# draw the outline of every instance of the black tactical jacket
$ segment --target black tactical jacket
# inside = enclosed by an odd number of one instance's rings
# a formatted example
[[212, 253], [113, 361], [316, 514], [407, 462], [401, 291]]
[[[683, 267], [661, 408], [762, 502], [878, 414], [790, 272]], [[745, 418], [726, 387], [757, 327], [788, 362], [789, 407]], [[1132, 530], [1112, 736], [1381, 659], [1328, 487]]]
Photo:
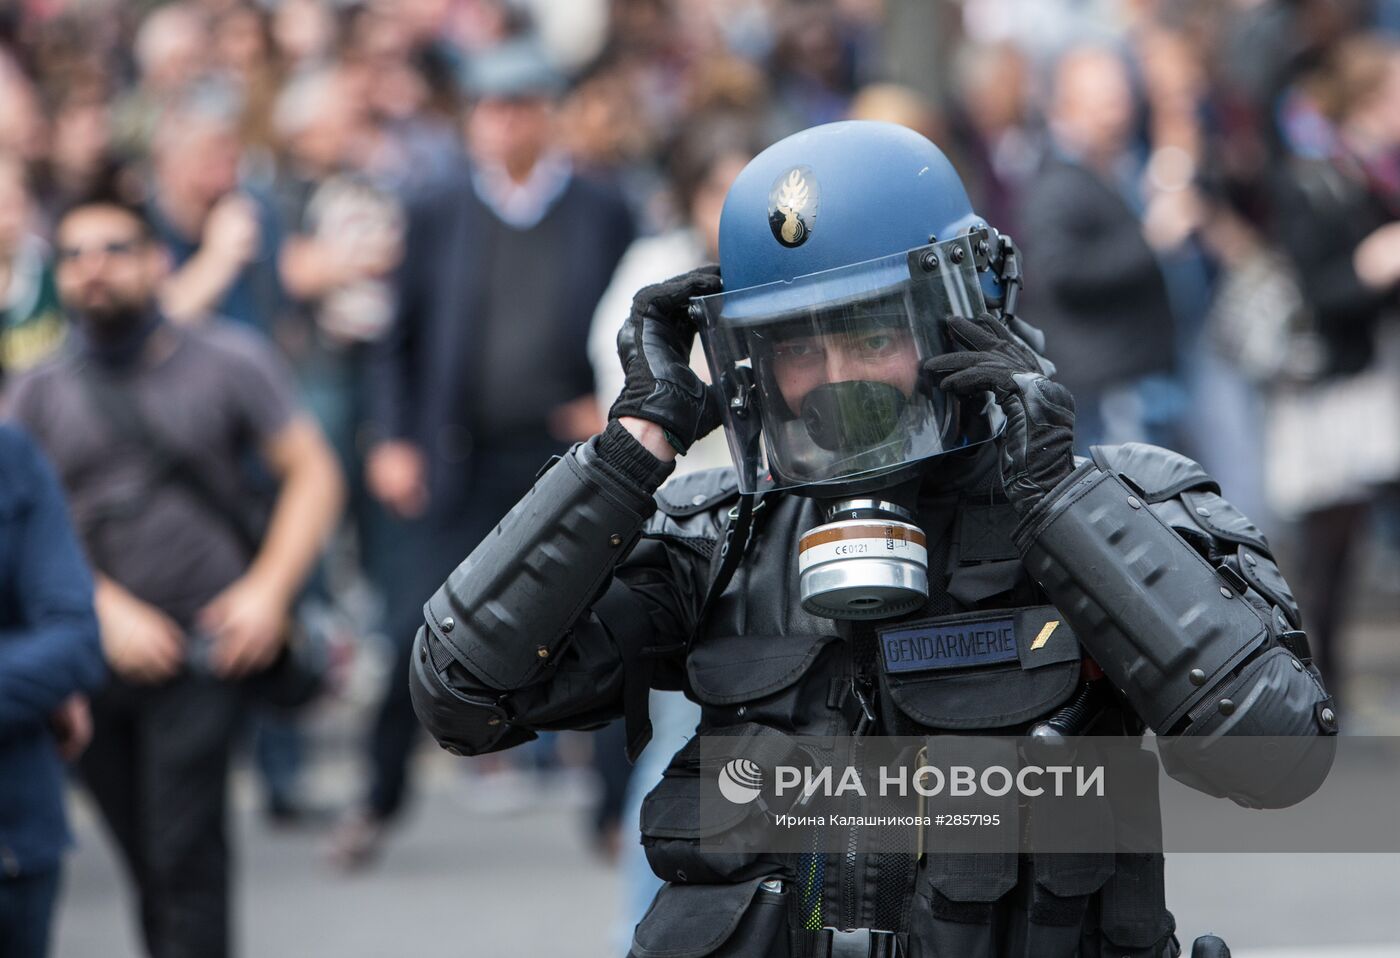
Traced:
[[[515, 746], [545, 729], [593, 727], [617, 717], [649, 687], [682, 690], [703, 708], [699, 735], [761, 727], [794, 735], [849, 735], [860, 716], [853, 688], [865, 687], [878, 719], [869, 734], [1019, 733], [1064, 705], [1081, 686], [1082, 650], [1069, 627], [1034, 653], [1027, 646], [1042, 622], [1061, 617], [1028, 572], [1012, 536], [1019, 518], [1003, 497], [993, 449], [944, 461], [920, 498], [918, 521], [929, 541], [930, 598], [908, 621], [1012, 608], [1032, 626], [1018, 629], [1017, 660], [892, 673], [872, 650], [873, 628], [814, 617], [801, 609], [797, 587], [796, 540], [822, 520], [813, 500], [785, 493], [762, 498], [744, 559], [698, 632], [694, 631], [738, 498], [732, 470], [717, 470], [677, 478], [648, 499], [636, 481], [598, 458], [595, 439], [554, 464], [531, 493], [429, 602], [410, 683], [421, 720], [449, 752], [476, 754]], [[1164, 903], [1161, 855], [929, 855], [920, 860], [876, 855], [785, 856], [696, 851], [704, 832], [695, 807], [698, 738], [683, 748], [643, 805], [641, 828], [650, 863], [667, 884], [638, 928], [632, 951], [639, 958], [836, 954], [816, 930], [823, 927], [893, 929], [903, 954], [918, 956], [1158, 956], [1175, 954], [1174, 922]], [[1115, 471], [1207, 562], [1229, 569], [1242, 597], [1279, 627], [1297, 624], [1297, 609], [1259, 531], [1221, 497], [1213, 481], [1192, 461], [1155, 447], [1137, 445], [1097, 450], [1098, 467]], [[1120, 696], [1096, 721], [1092, 734], [1139, 735], [1144, 724]]]

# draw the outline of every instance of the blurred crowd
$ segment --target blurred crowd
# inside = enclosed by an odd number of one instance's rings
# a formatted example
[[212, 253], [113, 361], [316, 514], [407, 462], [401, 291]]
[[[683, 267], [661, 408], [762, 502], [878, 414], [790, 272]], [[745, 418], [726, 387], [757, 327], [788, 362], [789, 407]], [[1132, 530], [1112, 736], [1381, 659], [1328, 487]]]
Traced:
[[[319, 637], [318, 669], [333, 671], [347, 644], [388, 662], [365, 738], [366, 785], [335, 831], [335, 859], [347, 868], [371, 861], [408, 793], [417, 726], [407, 694], [408, 653], [424, 600], [530, 485], [547, 457], [599, 431], [622, 380], [612, 345], [634, 290], [717, 258], [718, 215], [728, 184], [756, 151], [794, 130], [847, 117], [895, 121], [922, 132], [947, 151], [986, 221], [1016, 239], [1026, 262], [1020, 314], [1046, 331], [1049, 354], [1077, 398], [1079, 442], [1159, 441], [1197, 458], [1265, 532], [1294, 543], [1291, 572], [1323, 670], [1345, 694], [1337, 637], [1363, 545], [1394, 557], [1400, 449], [1400, 3], [1390, 0], [183, 0], [18, 0], [0, 7], [0, 368], [11, 409], [54, 461], [96, 574], [105, 656], [140, 714], [180, 669], [181, 651], [136, 656], [113, 650], [109, 624], [155, 606], [176, 632], [257, 630], [213, 585], [203, 608], [125, 574], [130, 550], [108, 563], [93, 543], [91, 475], [52, 413], [93, 364], [44, 373], [76, 352], [140, 378], [120, 356], [176, 329], [212, 351], [154, 404], [226, 404], [256, 442], [204, 467], [256, 473], [229, 496], [275, 499], [272, 522], [250, 537], [248, 568], [280, 572], [281, 612]], [[141, 890], [143, 928], [153, 954], [221, 953], [158, 906], [226, 864], [218, 848], [164, 866], [104, 808]], [[294, 713], [267, 705], [252, 710], [270, 813], [290, 821], [305, 813], [296, 780], [303, 744]], [[618, 728], [594, 735], [599, 848], [627, 845], [646, 758], [629, 781]], [[344, 515], [318, 563], [298, 563], [328, 539], [314, 521], [278, 523], [290, 487], [319, 480], [328, 513], [340, 500]], [[555, 770], [572, 750], [542, 738], [512, 764], [477, 761], [481, 790]], [[694, 728], [684, 703], [658, 701], [656, 757]], [[105, 746], [91, 764], [120, 779], [134, 755]], [[725, 447], [713, 440], [688, 457], [687, 466], [724, 464]], [[284, 428], [306, 419], [324, 436], [292, 446]], [[170, 457], [142, 429], [125, 437], [147, 457]], [[243, 713], [204, 744], [224, 754]], [[103, 308], [101, 290], [127, 290], [130, 309]], [[135, 316], [117, 335], [96, 317]], [[224, 772], [199, 771], [221, 796]], [[226, 524], [216, 505], [194, 523]], [[211, 413], [198, 429], [228, 426]]]

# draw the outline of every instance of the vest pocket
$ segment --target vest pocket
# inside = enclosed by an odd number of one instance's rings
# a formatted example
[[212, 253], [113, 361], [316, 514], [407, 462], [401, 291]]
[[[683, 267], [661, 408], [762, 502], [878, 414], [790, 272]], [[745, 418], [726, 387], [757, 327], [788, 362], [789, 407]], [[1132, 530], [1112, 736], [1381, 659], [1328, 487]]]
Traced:
[[673, 757], [661, 780], [643, 800], [640, 821], [644, 851], [654, 874], [671, 883], [725, 883], [783, 872], [779, 854], [759, 852], [765, 820], [758, 804], [738, 805], [701, 798], [704, 787], [700, 764], [700, 735], [696, 735]]
[[1018, 863], [1015, 853], [930, 852], [922, 863], [916, 878], [916, 895], [910, 919], [911, 958], [942, 958], [951, 954], [963, 958], [997, 958], [997, 946], [993, 919], [996, 903], [1016, 885]]
[[900, 712], [922, 727], [953, 731], [998, 729], [1017, 725], [1046, 714], [1069, 699], [1078, 685], [1080, 664], [1076, 661], [1046, 666], [1035, 670], [1024, 670], [1018, 665], [939, 672], [922, 673], [916, 678], [885, 675], [883, 679], [888, 695]]
[[[1092, 897], [1102, 889], [1115, 872], [1115, 818], [1108, 798], [1091, 796], [1072, 798], [1043, 795], [1029, 812], [1031, 849], [1091, 849], [1087, 851], [1046, 851], [1031, 854], [1032, 881], [1027, 909], [1028, 940], [1033, 944], [1043, 940], [1045, 954], [1074, 954]], [[1085, 739], [1075, 749], [1073, 761], [1091, 767], [1103, 761], [1093, 739]], [[1068, 945], [1060, 943], [1068, 937], [1061, 929], [1074, 930]]]
[[1030, 887], [1025, 920], [1025, 953], [1043, 958], [1077, 958], [1091, 900], [1114, 872], [1114, 856], [1110, 853], [1058, 853], [1033, 856], [1031, 866], [1034, 879]]
[[665, 884], [636, 928], [629, 958], [791, 958], [792, 952], [787, 915], [791, 891], [785, 879], [759, 876], [737, 884]]
[[1155, 958], [1162, 953], [1166, 943], [1175, 930], [1175, 920], [1165, 904], [1163, 855], [1155, 853], [1133, 853], [1117, 855], [1113, 875], [1102, 891], [1100, 921], [1103, 938], [1103, 955], [1107, 958]]
[[1053, 606], [1029, 606], [1017, 608], [980, 610], [910, 622], [902, 622], [877, 630], [882, 681], [890, 699], [901, 714], [923, 728], [955, 731], [1002, 729], [1038, 718], [1069, 699], [1078, 685], [1082, 653], [1076, 637]]
[[1103, 888], [1100, 898], [1100, 924], [1103, 940], [1103, 954], [1115, 958], [1156, 958], [1162, 954], [1175, 929], [1175, 920], [1165, 904], [1164, 857], [1157, 849], [1161, 848], [1161, 814], [1158, 796], [1159, 770], [1157, 757], [1145, 751], [1118, 756], [1119, 793], [1140, 797], [1132, 803], [1115, 802], [1113, 815], [1118, 848], [1126, 849], [1115, 856], [1113, 874]]
[[824, 714], [827, 683], [804, 683], [800, 681], [814, 666], [825, 649], [839, 639], [833, 635], [795, 633], [787, 635], [712, 636], [698, 641], [687, 659], [687, 677], [695, 698], [705, 707], [706, 724], [717, 727], [753, 722], [791, 733], [811, 729], [811, 717]]

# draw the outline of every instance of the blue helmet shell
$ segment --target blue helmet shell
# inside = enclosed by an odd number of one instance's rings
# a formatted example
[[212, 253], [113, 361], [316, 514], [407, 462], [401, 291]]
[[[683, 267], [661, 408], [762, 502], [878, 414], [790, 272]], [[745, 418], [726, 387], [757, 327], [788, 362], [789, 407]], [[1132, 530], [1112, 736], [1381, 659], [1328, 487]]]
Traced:
[[872, 121], [843, 121], [814, 127], [783, 139], [760, 153], [744, 168], [728, 192], [722, 211], [719, 233], [721, 275], [727, 292], [791, 280], [797, 277], [878, 259], [959, 235], [985, 222], [975, 213], [958, 174], [941, 150], [922, 135], [897, 124]]

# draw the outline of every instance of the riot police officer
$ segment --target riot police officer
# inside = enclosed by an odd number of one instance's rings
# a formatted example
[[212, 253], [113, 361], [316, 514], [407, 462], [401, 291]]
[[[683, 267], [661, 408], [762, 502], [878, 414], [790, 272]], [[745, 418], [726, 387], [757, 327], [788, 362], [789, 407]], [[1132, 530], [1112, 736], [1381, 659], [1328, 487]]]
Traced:
[[[1014, 245], [977, 216], [947, 158], [922, 136], [890, 124], [844, 121], [787, 137], [755, 158], [731, 187], [720, 224], [720, 268], [705, 268], [638, 292], [618, 344], [627, 379], [605, 432], [549, 465], [531, 490], [429, 601], [414, 653], [411, 689], [419, 717], [448, 751], [472, 755], [515, 746], [544, 729], [593, 727], [623, 715], [632, 753], [646, 744], [648, 688], [682, 689], [703, 707], [701, 727], [643, 806], [642, 834], [653, 869], [667, 882], [633, 938], [636, 958], [696, 956], [1174, 956], [1181, 953], [1163, 897], [1162, 855], [838, 855], [704, 854], [691, 792], [698, 743], [710, 732], [795, 735], [1023, 733], [1097, 694], [1102, 704], [1073, 731], [1135, 736], [1147, 728], [1196, 744], [1166, 762], [1174, 778], [1245, 805], [1284, 805], [1313, 792], [1330, 767], [1330, 751], [1307, 747], [1261, 770], [1219, 760], [1212, 745], [1234, 735], [1281, 735], [1328, 744], [1337, 720], [1300, 628], [1298, 610], [1262, 536], [1196, 463], [1163, 449], [1133, 443], [1073, 457], [1073, 398], [1053, 380], [1037, 331], [1014, 314], [1020, 273]], [[992, 620], [1011, 622], [1010, 639], [893, 661], [877, 640], [882, 629], [937, 630]], [[660, 489], [678, 453], [723, 424], [736, 467], [687, 476]], [[698, 326], [714, 382], [709, 387], [686, 365]], [[1195, 955], [1228, 955], [1219, 939], [1200, 938]]]

